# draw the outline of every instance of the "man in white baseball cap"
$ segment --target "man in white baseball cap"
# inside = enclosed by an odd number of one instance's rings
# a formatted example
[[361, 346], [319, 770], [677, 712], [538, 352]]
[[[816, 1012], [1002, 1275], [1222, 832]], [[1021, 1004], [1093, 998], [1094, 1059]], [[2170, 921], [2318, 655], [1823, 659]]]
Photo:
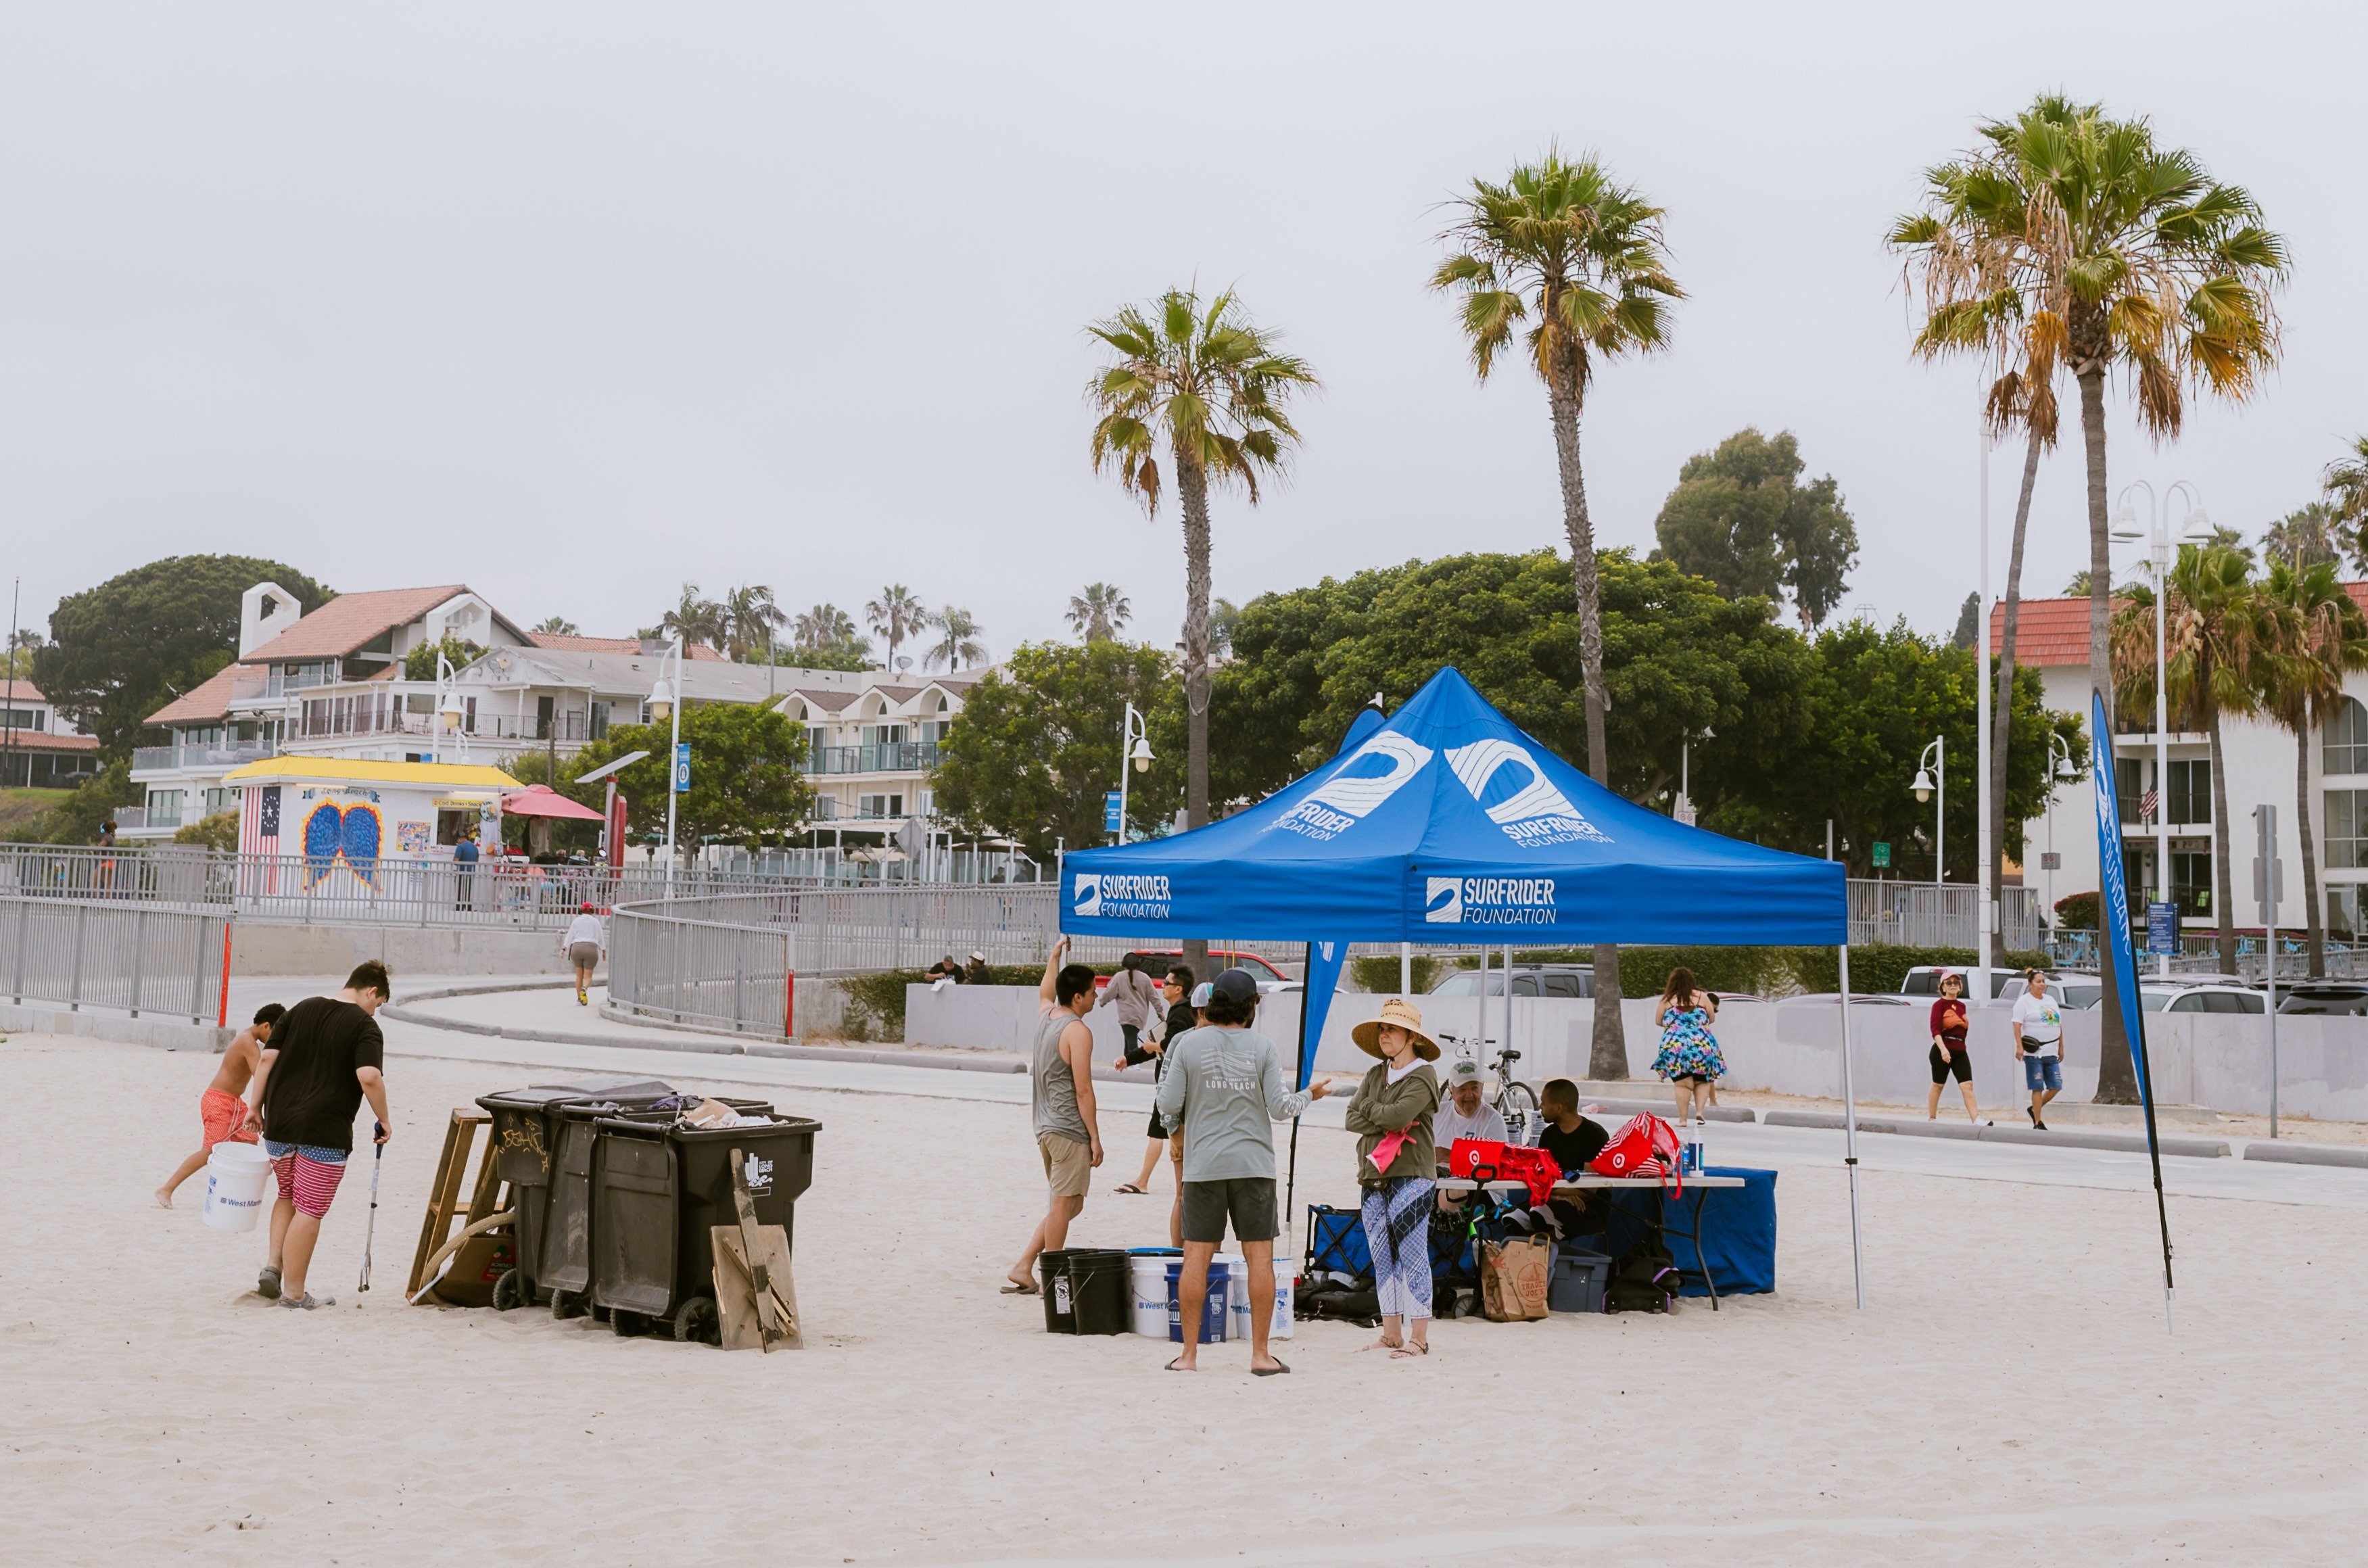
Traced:
[[1460, 1055], [1446, 1073], [1448, 1096], [1434, 1115], [1434, 1137], [1439, 1168], [1447, 1168], [1453, 1142], [1459, 1138], [1509, 1142], [1507, 1124], [1499, 1112], [1483, 1102], [1484, 1076], [1477, 1062], [1468, 1055]]

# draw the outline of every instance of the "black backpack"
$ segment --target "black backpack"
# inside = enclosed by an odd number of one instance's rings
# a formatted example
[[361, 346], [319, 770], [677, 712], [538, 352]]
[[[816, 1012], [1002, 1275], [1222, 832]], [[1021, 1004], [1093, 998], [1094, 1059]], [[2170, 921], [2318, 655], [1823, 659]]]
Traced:
[[1671, 1256], [1656, 1240], [1647, 1237], [1631, 1247], [1614, 1267], [1605, 1292], [1606, 1312], [1668, 1312], [1673, 1310], [1679, 1279]]

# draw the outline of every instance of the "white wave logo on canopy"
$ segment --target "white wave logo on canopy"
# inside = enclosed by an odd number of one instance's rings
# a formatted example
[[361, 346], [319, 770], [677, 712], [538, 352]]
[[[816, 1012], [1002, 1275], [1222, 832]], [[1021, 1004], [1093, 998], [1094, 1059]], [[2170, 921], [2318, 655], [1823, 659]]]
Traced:
[[1080, 872], [1076, 875], [1073, 886], [1073, 914], [1083, 918], [1167, 919], [1170, 913], [1170, 888], [1167, 875], [1110, 874]]
[[1413, 778], [1435, 755], [1431, 749], [1401, 733], [1386, 730], [1377, 732], [1330, 777], [1271, 825], [1319, 841], [1329, 841], [1375, 810]]
[[1451, 770], [1488, 816], [1519, 846], [1532, 847], [1576, 841], [1610, 842], [1548, 778], [1524, 746], [1492, 737], [1444, 753]]
[[1508, 926], [1552, 926], [1557, 921], [1556, 885], [1554, 878], [1457, 877], [1430, 876], [1426, 879], [1425, 923], [1447, 925]]

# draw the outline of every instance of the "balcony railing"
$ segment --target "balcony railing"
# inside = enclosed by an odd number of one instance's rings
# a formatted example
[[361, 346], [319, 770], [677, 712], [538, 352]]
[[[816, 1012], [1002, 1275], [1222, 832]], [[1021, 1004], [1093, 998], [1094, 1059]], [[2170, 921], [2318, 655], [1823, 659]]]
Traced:
[[272, 756], [274, 748], [268, 743], [256, 741], [208, 745], [192, 744], [136, 747], [133, 757], [133, 771], [155, 771], [191, 767], [233, 767]]
[[816, 747], [810, 753], [806, 771], [813, 775], [845, 775], [876, 773], [919, 772], [935, 767], [939, 760], [940, 744], [934, 742], [906, 742], [849, 746]]

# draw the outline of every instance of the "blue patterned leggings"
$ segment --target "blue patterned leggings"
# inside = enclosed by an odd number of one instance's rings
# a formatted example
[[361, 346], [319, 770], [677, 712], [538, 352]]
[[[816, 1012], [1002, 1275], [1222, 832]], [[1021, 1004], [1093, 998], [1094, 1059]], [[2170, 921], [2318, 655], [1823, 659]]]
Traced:
[[1429, 1235], [1434, 1185], [1428, 1177], [1399, 1177], [1363, 1188], [1361, 1217], [1372, 1262], [1381, 1314], [1424, 1322], [1432, 1316], [1433, 1285]]

